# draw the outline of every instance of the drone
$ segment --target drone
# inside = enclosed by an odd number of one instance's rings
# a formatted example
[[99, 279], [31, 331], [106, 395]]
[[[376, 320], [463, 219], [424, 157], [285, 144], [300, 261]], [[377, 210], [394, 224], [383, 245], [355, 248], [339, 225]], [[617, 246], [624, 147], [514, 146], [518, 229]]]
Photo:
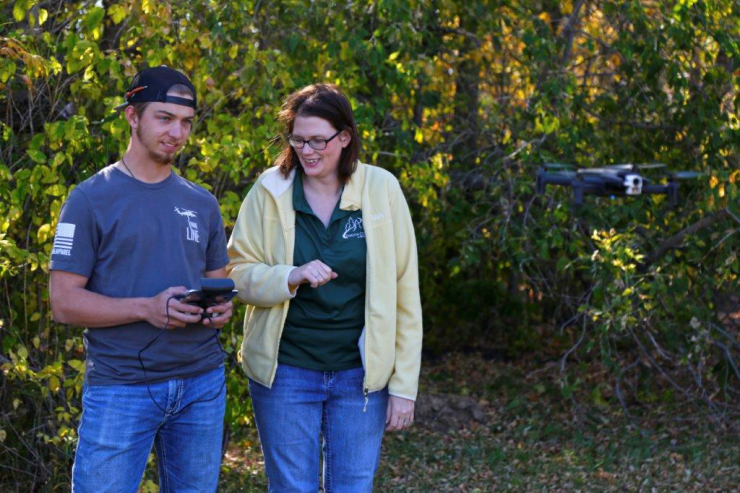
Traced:
[[667, 167], [662, 163], [638, 164], [622, 164], [610, 165], [602, 167], [577, 169], [572, 165], [556, 163], [548, 163], [538, 169], [536, 183], [536, 190], [538, 194], [544, 193], [547, 184], [571, 186], [573, 190], [574, 202], [576, 206], [582, 205], [584, 195], [591, 195], [612, 197], [623, 196], [638, 196], [644, 194], [662, 194], [667, 196], [670, 207], [678, 204], [679, 181], [699, 177], [701, 173], [690, 171], [678, 171], [669, 175], [667, 184], [652, 183], [649, 179], [641, 174], [641, 170]]

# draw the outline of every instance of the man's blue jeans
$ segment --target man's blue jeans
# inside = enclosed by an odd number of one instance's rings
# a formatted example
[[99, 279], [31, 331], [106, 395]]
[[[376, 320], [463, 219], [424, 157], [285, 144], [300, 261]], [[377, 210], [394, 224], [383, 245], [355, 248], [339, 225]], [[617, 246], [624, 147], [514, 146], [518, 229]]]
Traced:
[[216, 490], [220, 466], [224, 412], [225, 408], [224, 369], [221, 367], [198, 376], [149, 384], [152, 396], [165, 413], [154, 404], [145, 385], [86, 385], [83, 391], [83, 411], [79, 428], [79, 440], [73, 468], [72, 488], [74, 492], [137, 492], [140, 484], [152, 446], [156, 446], [161, 492], [182, 491], [212, 492]]
[[324, 492], [371, 492], [380, 454], [388, 397], [387, 389], [369, 394], [366, 406], [363, 391], [364, 370], [360, 368], [341, 371], [316, 371], [280, 364], [271, 389], [250, 380], [250, 390], [268, 478], [270, 492], [318, 492], [319, 464], [321, 450], [320, 437], [323, 436]]

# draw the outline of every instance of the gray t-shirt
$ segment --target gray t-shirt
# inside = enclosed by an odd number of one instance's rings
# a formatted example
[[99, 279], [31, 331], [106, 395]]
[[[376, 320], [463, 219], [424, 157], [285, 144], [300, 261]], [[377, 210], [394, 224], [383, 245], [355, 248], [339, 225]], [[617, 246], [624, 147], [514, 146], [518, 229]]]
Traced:
[[[83, 182], [73, 190], [62, 208], [52, 250], [50, 268], [77, 274], [88, 278], [86, 289], [112, 298], [151, 297], [170, 287], [198, 288], [205, 272], [223, 268], [228, 262], [225, 233], [218, 204], [214, 196], [204, 189], [173, 173], [160, 183], [150, 184], [136, 180], [110, 165]], [[144, 321], [107, 328], [87, 328], [83, 334], [87, 352], [86, 379], [90, 385], [124, 384], [162, 381], [196, 375], [216, 368], [224, 362], [212, 329], [196, 324], [166, 331], [140, 355], [146, 371], [146, 380], [138, 359], [139, 352], [160, 333], [160, 329]]]

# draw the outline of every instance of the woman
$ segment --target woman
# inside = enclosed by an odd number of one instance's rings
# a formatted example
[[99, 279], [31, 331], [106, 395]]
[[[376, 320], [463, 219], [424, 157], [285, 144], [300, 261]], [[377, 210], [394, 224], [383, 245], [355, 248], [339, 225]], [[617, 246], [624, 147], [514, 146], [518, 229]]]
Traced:
[[371, 491], [374, 471], [377, 467], [383, 430], [402, 430], [412, 423], [420, 363], [422, 328], [415, 238], [409, 210], [397, 181], [388, 171], [359, 162], [360, 142], [349, 101], [335, 85], [317, 84], [302, 88], [288, 97], [278, 115], [288, 139], [274, 167], [262, 174], [243, 202], [229, 245], [230, 264], [227, 268], [242, 300], [248, 304], [241, 355], [244, 368], [250, 380], [250, 390], [271, 491], [318, 491], [320, 436], [323, 436], [324, 491]]

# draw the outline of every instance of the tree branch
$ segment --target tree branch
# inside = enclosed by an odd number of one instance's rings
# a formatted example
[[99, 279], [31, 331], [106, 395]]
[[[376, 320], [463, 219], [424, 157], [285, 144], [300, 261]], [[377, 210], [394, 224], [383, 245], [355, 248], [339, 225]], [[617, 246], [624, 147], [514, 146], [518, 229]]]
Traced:
[[574, 38], [576, 30], [575, 28], [578, 21], [578, 17], [580, 10], [585, 2], [585, 0], [578, 0], [578, 2], [574, 5], [573, 10], [563, 31], [563, 36], [565, 39], [566, 46], [563, 55], [562, 62], [563, 66], [567, 65], [571, 55]]
[[661, 246], [648, 255], [644, 262], [640, 264], [639, 268], [641, 272], [645, 272], [649, 267], [663, 256], [670, 250], [677, 247], [682, 243], [686, 236], [695, 234], [704, 229], [712, 225], [719, 220], [730, 215], [728, 209], [725, 208], [713, 214], [705, 217], [684, 229], [664, 242]]

